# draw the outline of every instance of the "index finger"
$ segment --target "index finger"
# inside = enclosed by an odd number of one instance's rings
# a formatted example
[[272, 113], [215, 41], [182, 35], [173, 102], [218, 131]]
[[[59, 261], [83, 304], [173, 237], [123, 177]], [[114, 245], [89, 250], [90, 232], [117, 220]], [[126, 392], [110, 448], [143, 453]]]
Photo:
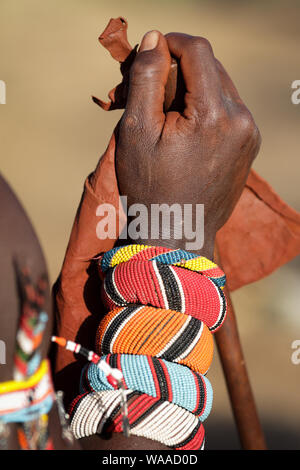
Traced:
[[184, 114], [186, 118], [201, 117], [211, 112], [214, 113], [222, 104], [221, 82], [212, 48], [209, 42], [204, 38], [178, 33], [168, 33], [166, 37], [171, 55], [179, 61], [185, 84], [186, 89]]

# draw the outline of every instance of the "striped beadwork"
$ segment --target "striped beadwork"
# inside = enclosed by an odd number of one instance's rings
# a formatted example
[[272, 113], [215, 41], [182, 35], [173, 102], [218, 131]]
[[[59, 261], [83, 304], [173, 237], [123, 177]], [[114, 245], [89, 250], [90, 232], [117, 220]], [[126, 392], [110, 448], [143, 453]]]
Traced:
[[[132, 435], [141, 436], [150, 439], [156, 440], [172, 448], [185, 450], [193, 449], [195, 445], [197, 449], [204, 445], [204, 429], [200, 420], [195, 416], [184, 409], [169, 402], [130, 390], [126, 390], [128, 405], [128, 417], [130, 425], [130, 431]], [[71, 426], [72, 431], [77, 439], [105, 431], [109, 432], [113, 431], [117, 432], [121, 432], [122, 428], [122, 416], [120, 412], [120, 394], [116, 391], [101, 391], [81, 395], [75, 399], [71, 406], [71, 411], [74, 416]]]
[[[123, 247], [117, 247], [102, 255], [98, 261], [99, 273], [104, 280], [102, 287], [102, 298], [109, 312], [100, 322], [96, 336], [96, 353], [112, 367], [121, 371], [124, 392], [127, 398], [128, 424], [131, 434], [156, 440], [174, 449], [195, 450], [204, 448], [204, 429], [202, 423], [211, 411], [213, 394], [211, 385], [205, 375], [211, 364], [213, 353], [213, 342], [212, 335], [224, 322], [226, 314], [226, 301], [223, 292], [225, 276], [222, 270], [210, 260], [186, 251], [143, 245], [130, 245]], [[70, 410], [72, 431], [79, 438], [97, 433], [122, 431], [121, 397], [107, 379], [103, 371], [91, 362], [82, 371], [79, 396], [73, 401]]]
[[48, 361], [44, 359], [35, 374], [26, 380], [17, 382], [11, 381], [0, 383], [0, 420], [5, 423], [25, 423], [38, 420], [40, 416], [49, 413], [53, 403], [54, 397], [54, 393], [50, 371], [50, 367]]
[[187, 269], [199, 272], [212, 280], [221, 287], [225, 285], [226, 279], [224, 272], [213, 262], [202, 256], [179, 249], [173, 250], [163, 247], [157, 246], [153, 247], [145, 245], [129, 245], [122, 247], [116, 247], [109, 251], [103, 254], [99, 261], [99, 266], [102, 272], [104, 273], [110, 268], [128, 261], [131, 260], [142, 260], [146, 261], [151, 260], [162, 264], [171, 265], [178, 265]]
[[53, 449], [53, 444], [49, 434], [48, 423], [48, 414], [52, 407], [55, 398], [50, 371], [47, 360], [41, 361], [41, 347], [43, 338], [48, 320], [48, 316], [44, 309], [48, 283], [45, 275], [41, 276], [35, 285], [32, 280], [28, 269], [21, 269], [15, 264], [16, 274], [20, 296], [20, 317], [16, 339], [13, 376], [14, 380], [0, 384], [0, 423], [17, 423], [16, 426], [19, 444], [21, 449], [39, 450], [48, 449]]
[[96, 352], [100, 355], [112, 353], [121, 353], [137, 355], [149, 355], [187, 366], [194, 371], [203, 374], [209, 370], [213, 356], [213, 341], [212, 334], [204, 323], [195, 318], [175, 311], [145, 306], [130, 306], [121, 308], [117, 308], [108, 313], [100, 323], [96, 334]]
[[17, 273], [22, 300], [21, 301], [21, 312], [19, 325], [17, 333], [14, 363], [14, 380], [23, 380], [35, 373], [39, 366], [41, 359], [39, 351], [43, 336], [48, 320], [48, 315], [43, 309], [45, 301], [45, 292], [47, 288], [47, 283], [44, 275], [40, 278], [36, 286], [33, 283], [27, 270], [21, 270], [17, 269]]
[[170, 266], [153, 261], [130, 260], [130, 262], [120, 264], [107, 270], [103, 286], [102, 296], [106, 307], [110, 310], [117, 306], [124, 306], [129, 304], [148, 305], [161, 308], [174, 310], [189, 315], [202, 321], [214, 332], [221, 326], [225, 318], [226, 310], [226, 301], [222, 289], [207, 277], [202, 275], [197, 272], [176, 266]]
[[[182, 407], [199, 417], [203, 422], [207, 417], [211, 411], [213, 395], [211, 384], [208, 379], [203, 375], [193, 372], [189, 368], [160, 359], [149, 356], [144, 356], [121, 354], [111, 354], [103, 357], [111, 367], [119, 368], [122, 372], [124, 379], [124, 384], [127, 388], [144, 393], [156, 398], [169, 401]], [[104, 373], [95, 365], [91, 363], [83, 369], [81, 380], [81, 392], [90, 391], [113, 390], [113, 386], [108, 381]]]

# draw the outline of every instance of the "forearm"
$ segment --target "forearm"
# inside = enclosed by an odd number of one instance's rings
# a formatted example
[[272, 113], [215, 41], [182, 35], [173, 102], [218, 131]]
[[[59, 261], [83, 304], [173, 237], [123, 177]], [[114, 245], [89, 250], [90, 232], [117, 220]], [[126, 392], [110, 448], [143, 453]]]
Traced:
[[134, 436], [126, 437], [122, 434], [118, 433], [114, 433], [107, 439], [105, 439], [99, 435], [95, 435], [80, 439], [80, 443], [83, 449], [88, 450], [170, 450], [170, 448], [156, 441], [155, 441], [141, 437]]

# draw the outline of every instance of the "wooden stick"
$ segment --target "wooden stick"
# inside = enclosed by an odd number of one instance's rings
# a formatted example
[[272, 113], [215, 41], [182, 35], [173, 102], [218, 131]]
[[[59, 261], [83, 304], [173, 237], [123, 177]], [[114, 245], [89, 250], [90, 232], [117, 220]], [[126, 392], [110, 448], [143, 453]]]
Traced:
[[228, 289], [225, 287], [224, 291], [228, 305], [227, 317], [220, 330], [216, 332], [215, 336], [228, 391], [241, 445], [244, 450], [267, 450], [266, 443], [259, 419], [251, 386], [249, 379], [241, 345], [238, 330], [235, 314]]

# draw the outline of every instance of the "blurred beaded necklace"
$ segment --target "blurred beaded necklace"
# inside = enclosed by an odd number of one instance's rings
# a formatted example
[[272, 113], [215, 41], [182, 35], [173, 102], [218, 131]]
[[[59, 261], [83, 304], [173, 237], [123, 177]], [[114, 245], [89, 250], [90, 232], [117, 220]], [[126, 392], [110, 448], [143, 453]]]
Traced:
[[20, 317], [16, 339], [13, 375], [13, 380], [0, 384], [0, 448], [8, 448], [9, 427], [7, 423], [16, 423], [18, 439], [20, 448], [24, 450], [48, 450], [53, 449], [53, 444], [49, 435], [48, 424], [48, 416], [55, 397], [48, 360], [41, 360], [40, 348], [48, 319], [48, 316], [44, 309], [47, 284], [46, 276], [41, 276], [35, 286], [30, 277], [29, 271], [25, 269], [21, 270], [16, 265], [16, 272], [20, 299]]

